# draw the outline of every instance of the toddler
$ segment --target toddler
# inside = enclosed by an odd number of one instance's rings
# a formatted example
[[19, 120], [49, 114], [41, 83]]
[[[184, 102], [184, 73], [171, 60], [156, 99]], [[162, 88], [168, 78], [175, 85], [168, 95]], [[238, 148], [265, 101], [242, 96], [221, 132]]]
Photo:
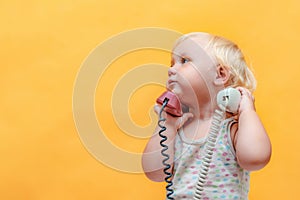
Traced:
[[[227, 87], [235, 88], [242, 94], [237, 114], [226, 113], [226, 117], [222, 122], [206, 178], [203, 184], [202, 199], [240, 199], [244, 200], [248, 199], [249, 183], [249, 172], [263, 168], [270, 161], [271, 151], [271, 146], [269, 138], [255, 110], [253, 92], [256, 85], [255, 79], [248, 67], [241, 51], [235, 44], [224, 38], [206, 33], [191, 33], [183, 36], [177, 40], [172, 51], [171, 66], [168, 71], [168, 79], [166, 85], [167, 90], [173, 92], [180, 100], [183, 110], [183, 115], [179, 118], [163, 112], [165, 130], [164, 134], [169, 138], [166, 142], [169, 148], [166, 152], [170, 157], [167, 163], [171, 164], [173, 199], [194, 199], [198, 176], [204, 154], [204, 149], [214, 111], [218, 106], [216, 102], [216, 96], [219, 91]], [[160, 142], [161, 138], [158, 133], [161, 127], [157, 127], [147, 144], [142, 159], [143, 168], [147, 177], [154, 181], [164, 181], [165, 177], [163, 159]], [[157, 104], [154, 108], [158, 114], [161, 107]]]

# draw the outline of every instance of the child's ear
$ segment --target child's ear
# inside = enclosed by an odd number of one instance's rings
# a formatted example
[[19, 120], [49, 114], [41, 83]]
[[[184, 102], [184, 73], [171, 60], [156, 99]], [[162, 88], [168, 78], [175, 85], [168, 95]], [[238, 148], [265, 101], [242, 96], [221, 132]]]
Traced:
[[230, 72], [228, 68], [224, 66], [219, 64], [217, 67], [216, 73], [216, 77], [214, 83], [217, 85], [226, 85], [230, 77]]

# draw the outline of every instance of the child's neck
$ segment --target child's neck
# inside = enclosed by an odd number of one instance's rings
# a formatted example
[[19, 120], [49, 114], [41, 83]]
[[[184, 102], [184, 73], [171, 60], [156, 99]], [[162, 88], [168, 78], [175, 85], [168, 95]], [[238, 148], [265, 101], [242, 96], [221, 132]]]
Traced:
[[189, 113], [190, 111], [193, 115], [193, 118], [196, 119], [201, 120], [199, 121], [203, 120], [205, 121], [212, 118], [212, 114], [213, 115], [216, 108], [216, 106], [211, 104], [212, 103], [208, 103], [208, 104], [197, 107], [192, 107], [194, 106], [189, 107]]
[[183, 127], [184, 136], [190, 139], [196, 139], [205, 138], [207, 135], [208, 134], [212, 119], [212, 117], [208, 118], [194, 118], [186, 123]]

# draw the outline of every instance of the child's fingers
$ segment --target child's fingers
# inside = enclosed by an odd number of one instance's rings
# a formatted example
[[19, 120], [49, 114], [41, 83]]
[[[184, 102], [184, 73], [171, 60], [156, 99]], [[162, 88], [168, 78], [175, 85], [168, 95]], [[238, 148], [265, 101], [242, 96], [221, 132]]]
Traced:
[[248, 89], [242, 87], [238, 87], [236, 88], [240, 91], [242, 99], [241, 97], [241, 100], [239, 110], [240, 112], [244, 110], [251, 109], [255, 110], [254, 100], [254, 96], [252, 94]]
[[252, 100], [253, 101], [254, 101], [254, 97], [251, 92], [247, 89], [242, 87], [237, 87], [236, 90], [237, 88], [240, 92], [242, 96], [246, 96]]
[[155, 104], [154, 109], [155, 113], [158, 115], [160, 111], [161, 107], [157, 104]]
[[178, 124], [177, 125], [177, 129], [179, 129], [191, 118], [193, 118], [193, 114], [191, 113], [184, 113], [182, 117], [179, 118], [177, 122]]

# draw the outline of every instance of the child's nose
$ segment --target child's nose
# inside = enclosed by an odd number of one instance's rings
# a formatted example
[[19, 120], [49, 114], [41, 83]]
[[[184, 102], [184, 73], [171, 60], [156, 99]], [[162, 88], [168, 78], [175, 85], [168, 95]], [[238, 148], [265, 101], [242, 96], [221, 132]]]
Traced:
[[176, 74], [176, 69], [174, 67], [170, 67], [168, 70], [168, 76], [171, 76]]

